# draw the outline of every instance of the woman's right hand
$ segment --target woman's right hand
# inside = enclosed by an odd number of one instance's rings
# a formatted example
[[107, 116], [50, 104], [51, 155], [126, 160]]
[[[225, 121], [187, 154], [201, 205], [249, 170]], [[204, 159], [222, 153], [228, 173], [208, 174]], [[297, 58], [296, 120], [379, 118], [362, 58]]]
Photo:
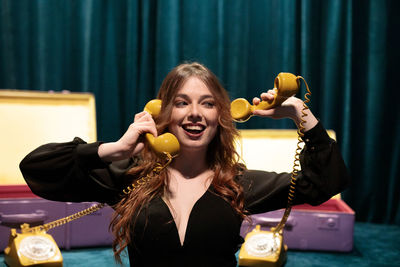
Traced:
[[144, 147], [144, 140], [145, 139], [141, 138], [144, 133], [150, 133], [157, 137], [157, 132], [155, 123], [151, 115], [144, 111], [135, 115], [134, 122], [129, 126], [127, 130], [121, 138], [116, 142], [104, 143], [99, 146], [98, 153], [100, 158], [105, 161], [110, 162], [125, 159], [137, 154], [141, 152]]
[[[287, 98], [282, 104], [274, 108], [266, 110], [254, 110], [253, 114], [259, 116], [263, 117], [267, 117], [275, 119], [288, 118], [292, 119], [296, 124], [298, 128], [302, 120], [303, 108], [303, 101], [296, 97], [292, 96]], [[309, 109], [303, 110], [306, 115], [305, 121], [302, 126], [303, 126], [305, 132], [313, 128], [318, 122], [316, 118]], [[273, 101], [276, 91], [271, 89], [266, 92], [262, 93], [259, 98], [253, 98], [253, 105], [258, 105], [262, 101]]]

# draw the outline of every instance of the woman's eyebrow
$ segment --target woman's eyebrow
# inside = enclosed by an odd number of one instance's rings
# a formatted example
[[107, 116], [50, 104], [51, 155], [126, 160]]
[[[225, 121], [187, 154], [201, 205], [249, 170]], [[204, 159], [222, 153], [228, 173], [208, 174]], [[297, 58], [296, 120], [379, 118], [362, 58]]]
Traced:
[[[199, 99], [201, 101], [205, 99], [212, 98], [213, 100], [214, 96], [210, 94], [204, 94], [206, 95], [201, 95]], [[176, 98], [178, 97], [182, 98], [186, 100], [190, 99], [189, 95], [185, 94], [178, 94], [177, 93]]]
[[200, 99], [201, 100], [207, 99], [210, 98], [214, 99], [214, 96], [212, 95], [208, 94], [206, 95], [202, 95]]

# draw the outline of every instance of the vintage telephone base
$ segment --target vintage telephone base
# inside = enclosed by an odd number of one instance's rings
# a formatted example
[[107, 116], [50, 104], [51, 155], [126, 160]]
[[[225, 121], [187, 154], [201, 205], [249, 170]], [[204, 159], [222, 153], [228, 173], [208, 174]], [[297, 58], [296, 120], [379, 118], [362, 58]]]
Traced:
[[4, 258], [7, 265], [11, 267], [41, 266], [46, 267], [63, 267], [63, 259], [61, 253], [52, 236], [43, 231], [32, 233], [17, 233], [16, 229], [11, 229], [11, 231], [8, 245], [4, 251]]
[[239, 266], [267, 267], [277, 267], [281, 266], [285, 263], [286, 259], [286, 255], [287, 247], [283, 242], [283, 237], [282, 233], [277, 233], [270, 231], [266, 231], [260, 230], [260, 225], [257, 225], [253, 230], [246, 235], [244, 244], [242, 246], [239, 255]]

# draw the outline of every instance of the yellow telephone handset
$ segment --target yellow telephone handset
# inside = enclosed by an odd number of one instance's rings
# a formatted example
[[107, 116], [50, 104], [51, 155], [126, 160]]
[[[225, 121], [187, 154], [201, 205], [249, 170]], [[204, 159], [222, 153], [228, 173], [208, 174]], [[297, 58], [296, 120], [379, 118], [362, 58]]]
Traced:
[[[173, 157], [178, 154], [180, 149], [180, 145], [177, 139], [173, 134], [169, 133], [165, 133], [156, 137], [149, 133], [145, 134], [146, 141], [148, 141], [151, 148], [157, 153], [162, 154], [168, 153]], [[160, 114], [162, 101], [158, 99], [153, 99], [146, 104], [144, 110], [155, 118]]]
[[276, 91], [275, 98], [271, 101], [262, 101], [257, 105], [251, 105], [246, 99], [242, 98], [235, 99], [231, 104], [231, 113], [232, 117], [235, 121], [242, 122], [247, 121], [252, 115], [254, 110], [266, 110], [280, 105], [288, 98], [294, 95], [298, 92], [300, 85], [300, 76], [296, 76], [290, 73], [284, 73], [282, 72], [275, 78], [274, 83], [274, 90]]

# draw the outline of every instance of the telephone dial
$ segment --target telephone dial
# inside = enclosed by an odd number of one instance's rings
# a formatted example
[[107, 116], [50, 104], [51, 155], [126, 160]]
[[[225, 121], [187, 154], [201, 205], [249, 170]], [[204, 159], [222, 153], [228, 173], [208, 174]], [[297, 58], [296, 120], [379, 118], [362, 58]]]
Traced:
[[[293, 169], [287, 207], [280, 223], [269, 231], [261, 231], [259, 225], [251, 232], [247, 234], [239, 254], [239, 266], [281, 266], [286, 258], [286, 247], [283, 242], [282, 231], [290, 212], [295, 188], [299, 156], [301, 149], [299, 145], [301, 141], [305, 112], [307, 108], [308, 96], [311, 94], [305, 81], [301, 76], [296, 76], [290, 73], [280, 73], [275, 79], [274, 84], [275, 96], [272, 101], [262, 101], [256, 106], [250, 105], [246, 99], [242, 98], [234, 100], [231, 104], [231, 114], [234, 121], [241, 122], [247, 121], [251, 117], [254, 110], [259, 109], [269, 109], [280, 105], [289, 97], [293, 96], [298, 92], [300, 84], [299, 79], [303, 79], [307, 88], [302, 117], [299, 129], [299, 140], [296, 151], [295, 162]], [[92, 213], [102, 208], [106, 204], [97, 204], [87, 209], [58, 220], [42, 225], [31, 227], [26, 223], [21, 225], [21, 234], [15, 229], [11, 229], [8, 246], [4, 250], [6, 263], [11, 267], [34, 266], [58, 267], [63, 265], [61, 252], [51, 235], [45, 233], [49, 230]], [[151, 147], [156, 153], [167, 157], [167, 162], [162, 165], [158, 163], [152, 172], [157, 174], [168, 165], [179, 152], [180, 146], [176, 137], [170, 133], [165, 133], [155, 137], [148, 132], [145, 137]], [[147, 103], [144, 110], [154, 117], [158, 116], [161, 110], [161, 100], [155, 99]], [[141, 178], [123, 190], [123, 194], [128, 194], [146, 183], [151, 176], [147, 175]]]

